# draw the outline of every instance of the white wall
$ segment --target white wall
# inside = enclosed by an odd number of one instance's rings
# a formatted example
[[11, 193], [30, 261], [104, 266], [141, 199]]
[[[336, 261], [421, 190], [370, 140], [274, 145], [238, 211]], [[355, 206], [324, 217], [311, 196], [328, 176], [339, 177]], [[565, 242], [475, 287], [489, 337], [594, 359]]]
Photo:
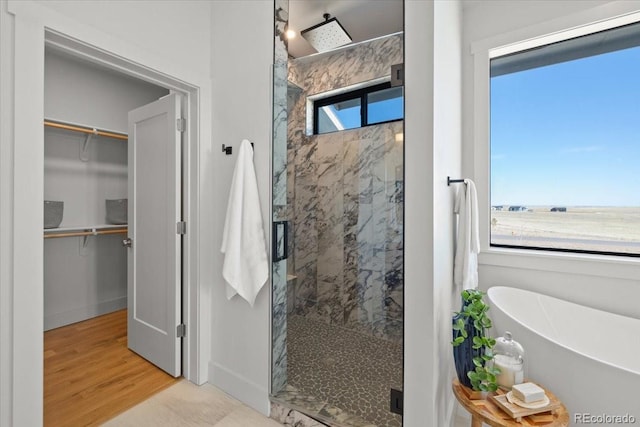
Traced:
[[460, 173], [461, 127], [460, 49], [462, 12], [460, 2], [427, 2], [405, 1], [405, 169], [406, 173], [405, 214], [405, 276], [404, 425], [409, 427], [426, 425], [441, 426], [449, 425], [453, 409], [453, 398], [450, 390], [452, 377], [451, 334], [452, 287], [453, 226], [453, 188], [446, 185], [447, 176], [457, 177]]
[[453, 288], [453, 266], [455, 218], [453, 211], [454, 194], [457, 188], [446, 185], [446, 177], [459, 178], [461, 165], [461, 132], [462, 100], [461, 77], [462, 43], [462, 5], [458, 2], [435, 2], [434, 38], [434, 158], [433, 167], [434, 197], [433, 201], [434, 221], [432, 225], [434, 236], [433, 246], [434, 284], [434, 336], [435, 360], [434, 373], [436, 425], [443, 426], [450, 425], [454, 399], [451, 389], [451, 382], [454, 375], [454, 368], [451, 344], [451, 319], [453, 311], [459, 309], [460, 302], [459, 291]]
[[[463, 94], [464, 106], [463, 169], [465, 176], [476, 177], [481, 211], [488, 212], [487, 164], [486, 121], [487, 112], [486, 89], [480, 82], [474, 80], [474, 57], [470, 52], [476, 49], [476, 59], [481, 58], [483, 47], [491, 44], [498, 46], [548, 34], [640, 10], [640, 1], [523, 1], [515, 2], [489, 1], [467, 8], [464, 15], [463, 68]], [[488, 249], [488, 230], [481, 234], [483, 250], [479, 258], [480, 288], [485, 289], [495, 285], [512, 286], [537, 291], [601, 309], [633, 317], [640, 318], [640, 309], [636, 303], [640, 297], [640, 262], [636, 259], [590, 255], [548, 254], [523, 251], [502, 251]], [[487, 225], [489, 220], [481, 218], [481, 222]]]
[[44, 114], [47, 119], [58, 120], [124, 133], [128, 133], [128, 112], [168, 94], [168, 90], [134, 78], [74, 58], [48, 48], [45, 54], [45, 81]]
[[[199, 145], [188, 148], [197, 152], [192, 175], [188, 177], [195, 189], [202, 192], [198, 197], [188, 196], [196, 215], [208, 220], [191, 224], [194, 242], [212, 239], [212, 210], [211, 178], [204, 184], [199, 172], [208, 167], [211, 152], [210, 137], [211, 128], [210, 107], [211, 97], [209, 75], [211, 61], [210, 2], [180, 1], [146, 2], [77, 2], [55, 1], [29, 2], [0, 0], [2, 32], [0, 81], [2, 90], [0, 120], [2, 124], [1, 193], [0, 221], [2, 228], [0, 239], [0, 290], [2, 308], [0, 334], [0, 426], [36, 426], [42, 424], [42, 407], [38, 403], [42, 388], [43, 260], [42, 223], [43, 174], [44, 58], [44, 27], [80, 40], [155, 71], [201, 88], [198, 104], [200, 115], [193, 118], [195, 124], [193, 130], [199, 137]], [[201, 302], [206, 309], [201, 315], [206, 318], [210, 307], [208, 291], [213, 278], [198, 272], [193, 276]], [[208, 320], [197, 330], [200, 353], [206, 361], [198, 374], [206, 374], [206, 363], [209, 359], [210, 339]], [[198, 252], [200, 266], [212, 260], [213, 252], [205, 253], [205, 247]]]
[[12, 141], [14, 137], [13, 126], [13, 110], [14, 102], [13, 91], [14, 73], [12, 65], [14, 46], [14, 28], [13, 21], [6, 11], [6, 1], [0, 1], [0, 426], [11, 426], [13, 383], [13, 354], [14, 342], [12, 321], [13, 317], [13, 288], [12, 284], [13, 276], [13, 202], [13, 159], [14, 153]]
[[[213, 1], [211, 24], [213, 46], [211, 71], [214, 104], [213, 117], [213, 146], [212, 161], [207, 172], [208, 183], [213, 181], [212, 194], [214, 234], [210, 249], [213, 253], [207, 274], [212, 274], [212, 325], [210, 382], [265, 414], [269, 411], [268, 393], [269, 389], [270, 331], [270, 283], [265, 284], [257, 298], [253, 308], [238, 296], [229, 301], [225, 296], [223, 279], [220, 273], [223, 260], [220, 247], [230, 183], [240, 141], [245, 138], [255, 143], [254, 159], [265, 228], [270, 231], [270, 187], [272, 102], [271, 97], [271, 66], [273, 59], [273, 1], [241, 1]], [[221, 152], [221, 144], [234, 146], [234, 154], [228, 157]]]
[[434, 7], [432, 2], [406, 1], [405, 6], [405, 144], [405, 273], [404, 364], [404, 414], [403, 421], [406, 426], [437, 425], [435, 409], [435, 367], [437, 363], [437, 351], [434, 345], [435, 337], [435, 319], [433, 309], [435, 302], [433, 252], [434, 232], [433, 225], [434, 176], [432, 168], [434, 163], [433, 139], [434, 123]]

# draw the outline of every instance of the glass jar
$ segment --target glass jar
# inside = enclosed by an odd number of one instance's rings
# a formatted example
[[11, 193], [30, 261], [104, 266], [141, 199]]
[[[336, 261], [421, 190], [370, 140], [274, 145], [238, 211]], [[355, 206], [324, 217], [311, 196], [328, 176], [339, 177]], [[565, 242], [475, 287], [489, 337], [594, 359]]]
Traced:
[[510, 390], [513, 385], [522, 383], [524, 380], [524, 352], [523, 348], [518, 342], [513, 340], [510, 332], [506, 331], [503, 337], [496, 338], [496, 343], [493, 350], [494, 356], [494, 366], [500, 369], [501, 373], [497, 375], [496, 380], [499, 387], [506, 390]]

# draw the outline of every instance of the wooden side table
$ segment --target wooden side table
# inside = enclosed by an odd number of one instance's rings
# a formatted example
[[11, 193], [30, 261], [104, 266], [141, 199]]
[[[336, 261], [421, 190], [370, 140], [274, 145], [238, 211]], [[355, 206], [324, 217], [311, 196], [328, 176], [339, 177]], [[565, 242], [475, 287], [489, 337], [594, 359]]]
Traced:
[[[569, 425], [569, 415], [563, 403], [556, 409], [554, 413], [548, 412], [523, 417], [519, 423], [500, 408], [493, 399], [487, 395], [483, 397], [475, 398], [477, 393], [460, 384], [458, 380], [454, 378], [452, 386], [454, 394], [462, 406], [471, 414], [472, 418], [471, 427], [482, 427], [483, 422], [493, 427], [521, 427], [525, 426], [546, 427], [565, 427]], [[556, 398], [551, 392], [545, 389], [545, 393], [551, 398]], [[496, 394], [505, 394], [500, 389]]]

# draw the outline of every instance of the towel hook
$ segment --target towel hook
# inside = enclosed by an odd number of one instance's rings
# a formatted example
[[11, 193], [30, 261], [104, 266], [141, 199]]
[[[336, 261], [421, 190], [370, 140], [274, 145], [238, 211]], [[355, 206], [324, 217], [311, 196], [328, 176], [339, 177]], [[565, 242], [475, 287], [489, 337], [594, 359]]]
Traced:
[[[232, 146], [227, 146], [224, 144], [222, 144], [222, 152], [226, 154], [227, 155], [231, 155], [232, 153]], [[252, 148], [254, 148], [254, 144], [253, 142], [249, 143], [251, 144]]]
[[447, 186], [450, 186], [451, 183], [459, 183], [464, 182], [464, 179], [451, 179], [448, 175], [447, 178]]

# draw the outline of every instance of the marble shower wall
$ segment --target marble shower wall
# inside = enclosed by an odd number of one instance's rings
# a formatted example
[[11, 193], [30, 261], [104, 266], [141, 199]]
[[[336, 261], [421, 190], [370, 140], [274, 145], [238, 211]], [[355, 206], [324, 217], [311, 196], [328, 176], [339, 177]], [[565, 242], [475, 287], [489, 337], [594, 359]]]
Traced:
[[[288, 22], [288, 0], [275, 0], [275, 10], [273, 84], [273, 188], [272, 193], [273, 221], [287, 220], [287, 151], [287, 119], [288, 109], [287, 90], [288, 56], [286, 39], [284, 35]], [[285, 388], [287, 381], [287, 344], [286, 340], [287, 322], [287, 259], [272, 263], [271, 279], [272, 289], [272, 346], [271, 393], [276, 394]]]
[[[307, 135], [306, 98], [312, 95], [388, 76], [391, 65], [403, 62], [402, 35], [394, 35], [332, 53], [289, 61], [289, 89], [287, 195], [288, 217], [291, 222], [293, 256], [288, 261], [288, 273], [297, 278], [289, 284], [287, 299], [293, 302], [288, 308], [297, 313], [392, 340], [401, 342], [403, 307], [403, 139], [403, 120], [357, 129], [320, 135]], [[293, 92], [291, 87], [301, 88]]]

